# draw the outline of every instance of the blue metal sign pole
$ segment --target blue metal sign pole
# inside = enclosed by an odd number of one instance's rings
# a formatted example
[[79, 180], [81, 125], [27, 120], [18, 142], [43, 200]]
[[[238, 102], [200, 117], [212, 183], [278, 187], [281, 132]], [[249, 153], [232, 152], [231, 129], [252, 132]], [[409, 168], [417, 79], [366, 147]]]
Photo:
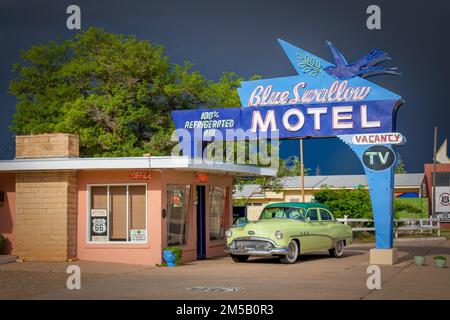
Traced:
[[[337, 136], [353, 150], [360, 160], [364, 168], [366, 176], [372, 204], [374, 222], [375, 226], [376, 244], [376, 249], [389, 249], [393, 248], [394, 214], [393, 200], [394, 188], [394, 170], [397, 163], [397, 159], [394, 152], [391, 147], [391, 144], [377, 145], [365, 145], [353, 144], [352, 139], [353, 135]], [[382, 146], [388, 148], [392, 152], [388, 155], [393, 157], [390, 167], [380, 170], [373, 170], [365, 165], [364, 161], [365, 151], [374, 146]]]

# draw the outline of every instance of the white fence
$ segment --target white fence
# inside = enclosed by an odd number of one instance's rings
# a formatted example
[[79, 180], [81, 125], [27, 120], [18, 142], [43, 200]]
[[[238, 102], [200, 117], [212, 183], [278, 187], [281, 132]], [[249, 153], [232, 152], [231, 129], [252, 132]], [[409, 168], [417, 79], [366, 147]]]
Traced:
[[[421, 234], [425, 231], [432, 231], [436, 229], [439, 237], [441, 228], [439, 219], [428, 218], [424, 219], [414, 219], [402, 218], [394, 221], [394, 225], [395, 237], [397, 238], [399, 232], [410, 232], [419, 231]], [[344, 216], [344, 218], [335, 219], [347, 225], [350, 223], [356, 223], [360, 225], [368, 224], [369, 223], [373, 224], [373, 220], [369, 219], [356, 219], [348, 218], [348, 216]], [[366, 227], [358, 226], [356, 227], [352, 227], [352, 231], [373, 231], [376, 229], [373, 227]]]

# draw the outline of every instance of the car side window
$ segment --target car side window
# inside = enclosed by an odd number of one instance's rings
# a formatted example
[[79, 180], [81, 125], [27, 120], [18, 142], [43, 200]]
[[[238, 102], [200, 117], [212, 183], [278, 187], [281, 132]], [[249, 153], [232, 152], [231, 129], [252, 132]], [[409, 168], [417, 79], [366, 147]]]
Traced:
[[302, 210], [296, 209], [287, 209], [286, 212], [290, 218], [291, 219], [303, 220], [303, 215], [301, 211]]
[[323, 221], [332, 221], [333, 219], [331, 215], [328, 211], [324, 209], [320, 209], [320, 214], [322, 222]]
[[307, 213], [306, 218], [307, 219], [309, 218], [310, 221], [316, 221], [320, 220], [318, 218], [318, 210], [316, 209], [309, 209]]
[[285, 218], [285, 212], [282, 210], [276, 212], [274, 217], [277, 218]]

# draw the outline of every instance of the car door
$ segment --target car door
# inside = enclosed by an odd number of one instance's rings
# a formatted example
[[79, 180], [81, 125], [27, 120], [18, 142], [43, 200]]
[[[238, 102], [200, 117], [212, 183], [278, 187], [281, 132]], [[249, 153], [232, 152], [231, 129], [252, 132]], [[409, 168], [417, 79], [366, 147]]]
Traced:
[[328, 249], [332, 247], [332, 243], [334, 235], [334, 232], [335, 222], [331, 214], [328, 210], [321, 208], [319, 210], [321, 223], [324, 228], [323, 232], [324, 236], [323, 238], [325, 241], [324, 245], [324, 249]]
[[307, 234], [304, 238], [306, 243], [306, 251], [310, 251], [321, 250], [326, 246], [327, 242], [324, 238], [324, 234], [326, 233], [325, 227], [320, 220], [319, 215], [319, 208], [311, 208], [307, 211], [305, 220], [306, 220], [308, 226], [307, 229]]

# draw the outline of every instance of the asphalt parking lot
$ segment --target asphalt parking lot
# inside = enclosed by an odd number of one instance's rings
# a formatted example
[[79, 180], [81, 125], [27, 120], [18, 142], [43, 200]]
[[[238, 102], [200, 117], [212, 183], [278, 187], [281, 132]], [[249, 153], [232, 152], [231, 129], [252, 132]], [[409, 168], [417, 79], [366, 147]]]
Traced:
[[[255, 258], [246, 263], [235, 263], [228, 257], [224, 257], [194, 262], [174, 268], [79, 261], [72, 263], [19, 262], [0, 265], [0, 299], [184, 299], [429, 299], [450, 299], [450, 268], [438, 269], [434, 266], [433, 255], [443, 255], [450, 259], [450, 240], [426, 241], [400, 242], [395, 245], [399, 251], [399, 262], [394, 266], [381, 266], [381, 290], [369, 290], [366, 285], [369, 262], [369, 250], [374, 244], [351, 245], [347, 248], [345, 256], [339, 259], [329, 258], [327, 251], [303, 256], [293, 265], [281, 265], [277, 259], [267, 259]], [[81, 290], [67, 290], [66, 283], [68, 276], [65, 272], [68, 264], [77, 264], [81, 269]], [[418, 267], [414, 263], [414, 255], [426, 255], [426, 266]]]

